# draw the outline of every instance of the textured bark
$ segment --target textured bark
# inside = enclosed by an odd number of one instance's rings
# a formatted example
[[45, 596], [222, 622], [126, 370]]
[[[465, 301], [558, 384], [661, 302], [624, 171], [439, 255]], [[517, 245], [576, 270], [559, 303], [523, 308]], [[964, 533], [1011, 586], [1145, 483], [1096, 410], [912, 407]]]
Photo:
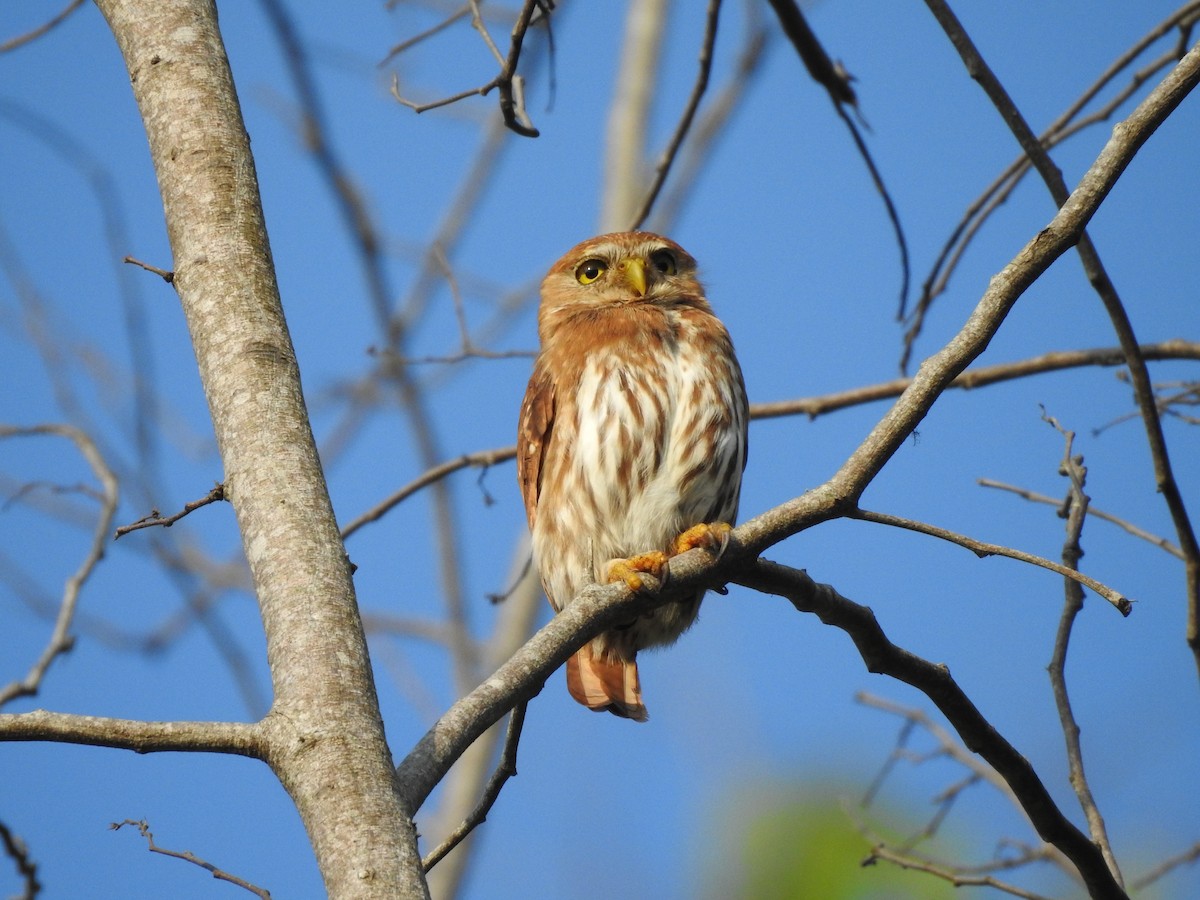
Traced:
[[280, 302], [248, 140], [211, 0], [96, 0], [120, 45], [148, 136], [174, 258], [175, 283], [186, 316], [225, 469], [225, 493], [234, 506], [262, 615], [275, 694], [273, 710], [261, 724], [260, 750], [294, 800], [307, 829], [330, 897], [342, 898], [427, 896], [409, 811], [403, 807], [385, 739], [352, 582], [305, 409], [295, 357]]

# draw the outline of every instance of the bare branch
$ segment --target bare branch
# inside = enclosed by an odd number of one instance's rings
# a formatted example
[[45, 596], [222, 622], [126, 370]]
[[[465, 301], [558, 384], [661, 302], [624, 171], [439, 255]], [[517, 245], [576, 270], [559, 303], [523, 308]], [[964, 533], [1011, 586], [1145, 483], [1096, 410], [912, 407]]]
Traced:
[[[1153, 462], [1156, 488], [1163, 496], [1171, 515], [1185, 559], [1188, 608], [1186, 639], [1200, 673], [1200, 545], [1173, 471], [1147, 368], [1126, 310], [1085, 228], [1078, 233], [1077, 249], [1086, 275], [1104, 305], [1126, 358]], [[1073, 198], [1062, 175], [944, 0], [925, 0], [928, 6], [958, 52], [972, 78], [980, 84], [1041, 176], [1056, 204], [1064, 211]], [[1194, 86], [1197, 77], [1191, 70], [1200, 50], [1199, 43], [1180, 62], [1167, 80], [1178, 77]]]
[[515, 457], [515, 446], [467, 454], [433, 467], [382, 502], [352, 521], [342, 529], [343, 539], [347, 538], [364, 525], [377, 520], [408, 497], [425, 487], [439, 481], [450, 473], [469, 467], [488, 467]]
[[1046, 896], [1025, 890], [1017, 886], [1000, 880], [990, 875], [972, 875], [962, 874], [951, 868], [938, 865], [926, 860], [919, 859], [908, 853], [897, 852], [883, 844], [876, 844], [862, 864], [869, 865], [878, 860], [883, 860], [904, 869], [919, 871], [935, 876], [957, 887], [968, 886], [986, 886], [1026, 900], [1052, 900]]
[[1167, 859], [1151, 870], [1133, 881], [1130, 886], [1132, 890], [1139, 891], [1151, 885], [1181, 866], [1190, 865], [1200, 859], [1200, 841], [1185, 851]]
[[131, 256], [126, 256], [122, 259], [124, 263], [134, 265], [159, 276], [168, 284], [172, 284], [174, 280], [174, 272], [157, 267], [137, 259]]
[[811, 29], [794, 0], [768, 0], [779, 18], [782, 29], [794, 46], [813, 79], [825, 88], [834, 104], [837, 113], [849, 130], [857, 150], [867, 167], [873, 183], [882, 199], [900, 251], [902, 278], [900, 294], [899, 315], [903, 319], [909, 287], [911, 268], [906, 238], [894, 202], [857, 126], [846, 110], [847, 106], [857, 109], [857, 99], [851, 85], [853, 79], [840, 63], [833, 63]]
[[215, 878], [238, 886], [266, 900], [270, 898], [270, 892], [219, 868], [189, 851], [176, 851], [157, 846], [146, 820], [136, 820], [126, 819], [120, 822], [110, 824], [109, 829], [116, 831], [129, 824], [137, 828], [142, 837], [146, 839], [149, 851], [155, 853], [186, 861], [205, 869]]
[[5, 823], [0, 822], [0, 841], [3, 845], [5, 853], [13, 862], [19, 875], [24, 880], [24, 890], [22, 894], [15, 896], [12, 900], [34, 900], [40, 892], [42, 886], [37, 877], [37, 865], [30, 856], [28, 848], [24, 840], [10, 830]]
[[[485, 84], [427, 104], [419, 104], [407, 99], [400, 93], [398, 76], [393, 75], [391, 93], [399, 103], [419, 113], [450, 104], [473, 95], [485, 96], [494, 89], [498, 90], [500, 108], [505, 126], [510, 130], [524, 137], [538, 137], [540, 133], [533, 125], [525, 109], [523, 93], [523, 80], [516, 72], [521, 54], [523, 42], [536, 10], [542, 10], [544, 21], [553, 5], [545, 0], [526, 0], [512, 29], [507, 57], [502, 56], [483, 23], [476, 0], [470, 0], [469, 7], [473, 25], [483, 38], [489, 49], [501, 64], [501, 70], [497, 76]], [[401, 47], [410, 46], [416, 40], [428, 36], [430, 32], [426, 32]]]
[[139, 753], [165, 752], [211, 752], [262, 758], [265, 753], [262, 725], [257, 723], [187, 721], [153, 722], [35, 710], [17, 714], [0, 714], [0, 742], [21, 741], [45, 741], [129, 750]]
[[834, 64], [807, 23], [798, 5], [792, 0], [768, 0], [780, 21], [782, 29], [793, 45], [812, 78], [825, 88], [836, 105], [856, 106], [857, 100], [851, 84], [853, 79], [840, 64]]
[[[1128, 84], [1091, 115], [1076, 120], [1076, 116], [1114, 79], [1127, 68], [1150, 46], [1172, 30], [1178, 28], [1185, 32], [1200, 15], [1200, 2], [1190, 2], [1174, 12], [1118, 57], [1100, 77], [1043, 132], [1039, 139], [1045, 148], [1050, 149], [1089, 126], [1107, 121], [1124, 102], [1150, 78], [1164, 67], [1173, 64], [1183, 54], [1181, 49], [1169, 50], [1149, 65], [1134, 73]], [[905, 354], [911, 354], [913, 343], [922, 330], [924, 317], [933, 301], [944, 291], [966, 248], [993, 212], [1003, 205], [1031, 167], [1030, 159], [1022, 154], [967, 208], [960, 222], [948, 238], [924, 283], [910, 327], [905, 335]]]
[[[1110, 843], [1104, 820], [1094, 799], [1085, 773], [1080, 738], [1080, 730], [1072, 709], [1065, 674], [1066, 659], [1073, 625], [1084, 604], [1084, 594], [1078, 582], [1070, 578], [1064, 578], [1065, 597], [1048, 672], [1065, 742], [1070, 782], [1082, 808], [1093, 840], [1100, 848], [1116, 881], [1123, 885], [1124, 881]], [[1063, 566], [1076, 571], [1084, 554], [1080, 542], [1090, 500], [1084, 490], [1087, 472], [1082, 456], [1073, 455], [1074, 433], [1066, 430], [1055, 420], [1043, 412], [1043, 418], [1064, 437], [1064, 450], [1059, 472], [1070, 480], [1064, 507], [1066, 514], [1066, 535], [1062, 552]]]
[[465, 4], [436, 25], [393, 46], [379, 64], [381, 68], [401, 53], [448, 28], [472, 13], [472, 5]]
[[124, 535], [134, 531], [146, 528], [159, 526], [167, 528], [196, 510], [212, 503], [226, 500], [223, 484], [218, 483], [204, 497], [188, 503], [177, 513], [164, 517], [157, 510], [153, 510], [149, 515], [130, 524], [118, 527], [114, 534], [114, 539], [118, 539]]
[[[1025, 360], [966, 371], [951, 381], [948, 388], [972, 389], [1028, 376], [1084, 366], [1111, 366], [1123, 363], [1124, 358], [1119, 348], [1097, 348], [1090, 350], [1053, 352]], [[898, 397], [913, 384], [914, 378], [899, 378], [891, 381], [816, 397], [751, 404], [751, 419], [767, 419], [803, 414], [814, 419], [821, 415], [863, 404]], [[355, 519], [343, 529], [343, 537], [348, 537], [364, 525], [377, 520], [412, 494], [464, 468], [489, 467], [515, 458], [516, 447], [511, 446], [471, 453], [437, 464], [372, 509]], [[1145, 345], [1141, 348], [1146, 359], [1200, 359], [1200, 343], [1176, 340]]]
[[[1099, 509], [1093, 505], [1089, 504], [1088, 512], [1090, 516], [1115, 524], [1130, 534], [1149, 542], [1178, 558], [1183, 559], [1182, 553], [1178, 547], [1165, 538], [1153, 534], [1125, 520]], [[1062, 501], [1053, 497], [990, 479], [981, 478], [976, 481], [980, 486], [1007, 491], [1015, 494], [1028, 501], [1051, 505], [1057, 508], [1062, 508]]]
[[[920, 708], [902, 705], [860, 690], [855, 696], [856, 702], [902, 718], [904, 723], [897, 745], [863, 802], [868, 805], [895, 763], [901, 758], [903, 744], [914, 729], [927, 733], [936, 743], [936, 749], [916, 759], [917, 763], [936, 756], [948, 758], [964, 768], [968, 773], [967, 781], [987, 784], [1003, 797], [1028, 821], [1029, 817], [1011, 786], [990, 766], [941, 725]], [[1046, 860], [1057, 866], [1070, 877], [1078, 879], [1078, 872], [1068, 858], [1056, 847], [1048, 843], [1043, 843], [1035, 847], [1025, 847], [1021, 856], [1027, 861]], [[958, 865], [955, 870], [966, 874], [975, 874], [1013, 868], [1018, 862], [1011, 859], [977, 866]]]
[[33, 41], [52, 30], [68, 18], [70, 14], [83, 5], [84, 0], [70, 0], [67, 6], [45, 23], [23, 34], [14, 37], [0, 43], [0, 54], [6, 53]]
[[71, 632], [81, 591], [103, 557], [119, 498], [118, 480], [90, 437], [72, 425], [48, 424], [26, 428], [0, 427], [0, 438], [52, 435], [66, 438], [72, 441], [88, 463], [102, 488], [101, 507], [89, 549], [80, 565], [65, 583], [53, 631], [47, 645], [23, 679], [12, 682], [0, 689], [0, 707], [15, 698], [36, 695], [47, 671], [56, 658], [72, 649], [75, 642]]
[[847, 513], [849, 518], [902, 528], [942, 539], [966, 548], [981, 558], [994, 555], [1002, 556], [1045, 568], [1088, 587], [1112, 604], [1124, 616], [1128, 616], [1132, 608], [1132, 601], [1120, 593], [1085, 575], [1066, 566], [1032, 554], [995, 544], [979, 541], [937, 526], [897, 516], [860, 509], [856, 509]]
[[689, 131], [699, 105], [707, 87], [711, 70], [713, 51], [717, 34], [721, 0], [709, 0], [706, 16], [704, 36], [699, 56], [699, 70], [689, 98], [674, 132], [656, 167], [654, 178], [630, 226], [630, 230], [638, 230], [645, 221], [654, 205], [679, 151]]
[[801, 612], [815, 613], [823, 622], [848, 632], [870, 672], [886, 674], [915, 687], [931, 699], [957, 732], [967, 747], [988, 762], [1011, 788], [1040, 837], [1058, 848], [1073, 862], [1093, 896], [1119, 898], [1127, 896], [1115, 881], [1099, 849], [1062, 814], [1027, 759], [1002, 737], [959, 688], [945, 666], [935, 665], [894, 645], [886, 637], [870, 609], [847, 600], [828, 585], [817, 584], [804, 573], [762, 559], [730, 572], [730, 580], [747, 587], [787, 598]]
[[517, 750], [528, 704], [520, 703], [512, 710], [500, 761], [488, 782], [478, 805], [453, 833], [446, 838], [440, 845], [424, 857], [422, 863], [424, 870], [428, 872], [467, 837], [474, 828], [483, 823], [508, 779], [517, 775], [516, 762]]
[[746, 14], [751, 20], [742, 48], [729, 80], [707, 106], [686, 145], [682, 161], [676, 166], [671, 188], [658, 204], [650, 226], [651, 231], [667, 232], [677, 219], [683, 206], [693, 193], [692, 188], [704, 166], [712, 158], [712, 151], [732, 116], [739, 108], [742, 100], [753, 79], [761, 70], [768, 38], [768, 29], [758, 21], [759, 4], [754, 0], [746, 2]]
[[[901, 283], [897, 313], [897, 320], [902, 321], [906, 314], [907, 300], [911, 279], [911, 265], [906, 236], [901, 223], [898, 211], [882, 176], [858, 127], [853, 119], [842, 105], [838, 104], [835, 109], [849, 131], [859, 154], [867, 168], [873, 184], [883, 203], [895, 237], [900, 257], [901, 275]], [[906, 370], [906, 361], [902, 361], [901, 371]]]

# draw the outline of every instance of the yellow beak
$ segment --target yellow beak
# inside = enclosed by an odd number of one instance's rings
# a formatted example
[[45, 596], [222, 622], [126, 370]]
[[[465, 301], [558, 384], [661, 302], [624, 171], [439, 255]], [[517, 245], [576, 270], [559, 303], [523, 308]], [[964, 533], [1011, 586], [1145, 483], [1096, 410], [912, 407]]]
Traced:
[[622, 261], [619, 266], [624, 279], [634, 290], [638, 296], [645, 296], [647, 286], [644, 260], [640, 258], [630, 258]]

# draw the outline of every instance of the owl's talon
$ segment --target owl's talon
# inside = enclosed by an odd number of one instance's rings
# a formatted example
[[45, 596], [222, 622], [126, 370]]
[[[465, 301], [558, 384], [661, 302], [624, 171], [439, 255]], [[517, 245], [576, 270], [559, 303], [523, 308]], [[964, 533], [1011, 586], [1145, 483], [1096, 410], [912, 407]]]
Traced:
[[674, 555], [678, 555], [696, 548], [701, 548], [718, 560], [723, 556], [731, 541], [732, 526], [724, 522], [696, 524], [679, 535], [674, 542]]
[[648, 574], [658, 581], [661, 589], [668, 582], [668, 556], [660, 551], [652, 551], [624, 559], [613, 560], [609, 564], [607, 582], [624, 582], [629, 589], [635, 592], [644, 591], [647, 586], [641, 575]]

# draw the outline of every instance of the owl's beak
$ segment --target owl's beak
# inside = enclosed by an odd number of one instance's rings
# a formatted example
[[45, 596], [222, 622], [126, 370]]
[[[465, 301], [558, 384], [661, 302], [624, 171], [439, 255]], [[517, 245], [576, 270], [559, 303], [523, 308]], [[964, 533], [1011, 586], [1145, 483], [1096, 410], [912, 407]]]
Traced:
[[647, 288], [645, 262], [642, 258], [629, 258], [622, 261], [619, 266], [624, 279], [634, 290], [638, 296], [644, 296]]

